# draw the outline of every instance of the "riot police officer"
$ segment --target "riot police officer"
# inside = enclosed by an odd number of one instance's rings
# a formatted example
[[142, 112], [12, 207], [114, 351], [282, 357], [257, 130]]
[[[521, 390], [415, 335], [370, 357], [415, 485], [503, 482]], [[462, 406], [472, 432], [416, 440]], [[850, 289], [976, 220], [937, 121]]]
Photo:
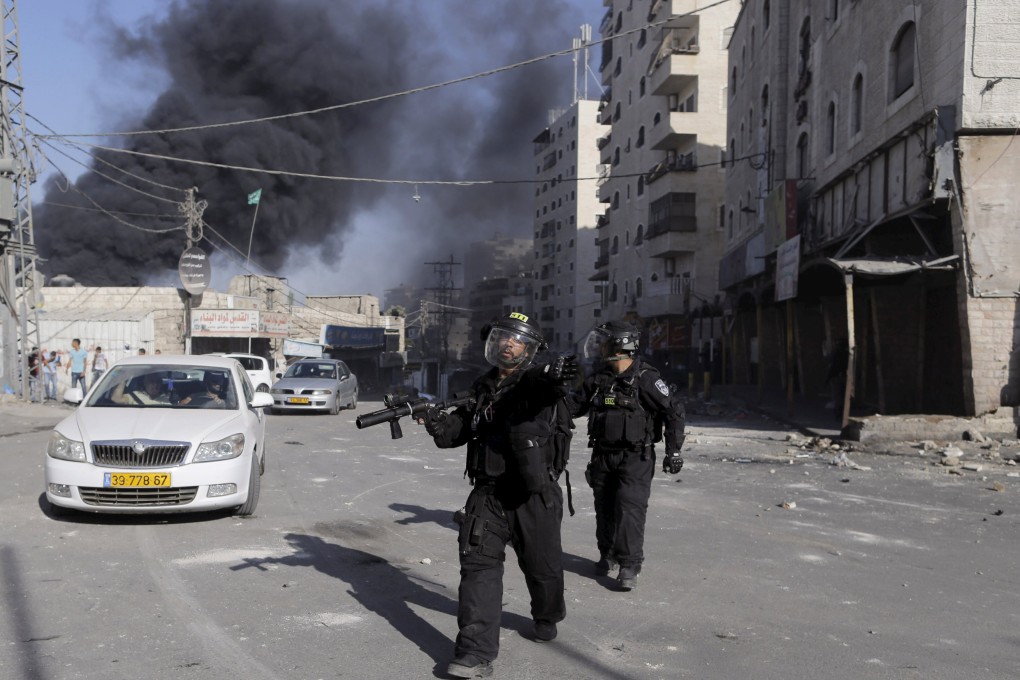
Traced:
[[484, 358], [494, 367], [475, 381], [472, 387], [476, 403], [471, 407], [462, 406], [447, 415], [438, 410], [427, 411], [423, 423], [439, 448], [450, 448], [467, 444], [466, 473], [473, 486], [464, 509], [459, 534], [461, 576], [454, 660], [448, 665], [449, 675], [468, 678], [489, 676], [498, 651], [506, 544], [513, 545], [530, 594], [534, 641], [545, 642], [557, 637], [557, 623], [565, 618], [564, 584], [560, 527], [564, 508], [552, 443], [557, 408], [569, 408], [563, 399], [567, 392], [564, 384], [579, 376], [576, 358], [561, 358], [546, 366], [531, 366], [537, 352], [545, 346], [542, 335], [526, 314], [514, 313], [491, 323], [485, 336]]
[[628, 591], [634, 588], [642, 565], [645, 521], [655, 463], [654, 444], [664, 435], [665, 443], [664, 472], [678, 474], [684, 464], [680, 452], [684, 439], [684, 409], [655, 368], [635, 356], [639, 343], [639, 331], [631, 324], [621, 321], [611, 321], [594, 328], [585, 339], [584, 355], [595, 362], [595, 372], [585, 379], [577, 400], [574, 416], [589, 414], [589, 446], [594, 450], [585, 475], [593, 491], [596, 514], [596, 538], [600, 557], [596, 565], [596, 575], [605, 576], [619, 566], [618, 588]]

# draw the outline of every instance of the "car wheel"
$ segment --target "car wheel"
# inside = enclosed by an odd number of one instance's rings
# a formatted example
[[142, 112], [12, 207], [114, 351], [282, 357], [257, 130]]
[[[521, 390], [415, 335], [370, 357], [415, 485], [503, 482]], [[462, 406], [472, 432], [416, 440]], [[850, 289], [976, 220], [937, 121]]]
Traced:
[[331, 415], [337, 415], [340, 411], [341, 407], [340, 406], [339, 398], [339, 394], [334, 396], [334, 400], [330, 410]]
[[269, 392], [269, 386], [265, 384], [260, 384], [257, 388], [256, 392]]
[[251, 516], [254, 512], [258, 503], [260, 492], [260, 485], [261, 479], [257, 457], [253, 451], [252, 457], [247, 500], [240, 506], [239, 506], [235, 514], [244, 517]]
[[264, 475], [266, 462], [266, 453], [264, 444], [263, 443], [262, 454], [260, 459], [260, 463], [259, 468], [260, 475]]

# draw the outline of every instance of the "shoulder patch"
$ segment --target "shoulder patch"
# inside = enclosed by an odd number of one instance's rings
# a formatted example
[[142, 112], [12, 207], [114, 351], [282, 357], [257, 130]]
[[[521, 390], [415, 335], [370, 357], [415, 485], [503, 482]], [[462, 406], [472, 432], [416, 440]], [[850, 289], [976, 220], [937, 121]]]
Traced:
[[658, 379], [655, 383], [655, 387], [665, 396], [669, 397], [669, 388], [662, 379]]

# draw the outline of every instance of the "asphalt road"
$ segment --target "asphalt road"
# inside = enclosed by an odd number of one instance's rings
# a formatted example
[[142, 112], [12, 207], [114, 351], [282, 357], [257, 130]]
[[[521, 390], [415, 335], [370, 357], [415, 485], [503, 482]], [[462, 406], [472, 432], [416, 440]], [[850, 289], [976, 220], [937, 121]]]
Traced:
[[[508, 559], [498, 678], [735, 679], [807, 678], [902, 679], [1016, 678], [1020, 673], [1020, 511], [1018, 467], [984, 460], [982, 471], [951, 474], [934, 456], [849, 453], [859, 470], [830, 464], [836, 452], [790, 447], [786, 430], [771, 422], [748, 418], [691, 419], [684, 472], [674, 478], [656, 473], [648, 522], [645, 566], [637, 589], [625, 594], [591, 573], [595, 555], [590, 491], [584, 484], [585, 438], [577, 436], [571, 467], [576, 515], [563, 523], [568, 613], [556, 641], [539, 645], [520, 635], [531, 630], [527, 593], [512, 555]], [[226, 514], [120, 517], [89, 515], [52, 519], [42, 495], [44, 449], [49, 429], [69, 408], [0, 404], [0, 512], [4, 518], [0, 547], [2, 583], [0, 678], [7, 680], [194, 679], [443, 678], [454, 639], [458, 573], [453, 513], [468, 495], [460, 451], [439, 451], [418, 426], [405, 422], [403, 440], [391, 441], [386, 426], [357, 431], [352, 411], [333, 416], [271, 416], [269, 456], [257, 515], [244, 521]], [[378, 402], [360, 404], [358, 414], [381, 407]]]

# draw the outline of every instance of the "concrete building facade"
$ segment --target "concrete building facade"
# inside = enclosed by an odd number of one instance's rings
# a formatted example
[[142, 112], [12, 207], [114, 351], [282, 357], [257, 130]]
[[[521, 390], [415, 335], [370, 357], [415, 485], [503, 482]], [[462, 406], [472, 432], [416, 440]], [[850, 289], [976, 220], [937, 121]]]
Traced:
[[[676, 376], [698, 361], [698, 343], [693, 339], [695, 316], [711, 318], [718, 314], [718, 262], [725, 246], [723, 215], [725, 171], [721, 165], [726, 144], [727, 88], [727, 56], [729, 32], [739, 8], [738, 3], [712, 3], [696, 0], [605, 0], [607, 11], [600, 29], [604, 40], [601, 68], [604, 89], [599, 118], [611, 130], [599, 140], [601, 167], [599, 198], [606, 210], [598, 222], [598, 252], [594, 280], [600, 283], [605, 318], [627, 318], [643, 329], [646, 348], [660, 368]], [[709, 322], [706, 329], [719, 328], [719, 324]]]
[[[87, 350], [101, 345], [110, 363], [145, 349], [147, 354], [184, 354], [189, 348], [195, 354], [214, 352], [251, 352], [268, 358], [278, 367], [285, 367], [284, 341], [290, 339], [329, 345], [336, 329], [372, 329], [372, 337], [358, 344], [337, 343], [324, 349], [347, 362], [365, 382], [391, 380], [388, 371], [402, 368], [384, 366], [383, 355], [403, 353], [403, 317], [380, 316], [378, 299], [370, 295], [316, 296], [298, 301], [284, 279], [261, 276], [233, 277], [226, 292], [207, 290], [192, 303], [188, 333], [188, 313], [179, 290], [171, 287], [43, 287], [44, 306], [39, 310], [40, 348], [65, 353], [71, 346], [71, 339], [78, 338]], [[62, 372], [57, 377], [61, 385], [69, 384], [69, 377]]]
[[598, 216], [602, 212], [595, 179], [599, 161], [598, 141], [608, 128], [599, 122], [598, 101], [579, 99], [564, 111], [550, 116], [550, 124], [534, 141], [536, 169], [534, 251], [534, 301], [531, 313], [539, 315], [539, 323], [553, 351], [577, 353], [587, 333], [597, 321], [601, 312], [601, 289], [592, 282], [596, 257], [596, 231]]
[[843, 339], [850, 345], [848, 383], [840, 399], [845, 424], [851, 407], [858, 413], [943, 413], [977, 415], [1020, 404], [1020, 368], [1014, 348], [1018, 338], [1016, 262], [1020, 241], [1013, 226], [1019, 200], [1013, 187], [1020, 170], [1020, 146], [1011, 143], [1020, 122], [1020, 38], [1013, 29], [1020, 21], [1018, 0], [889, 0], [879, 3], [844, 0], [750, 0], [742, 4], [730, 45], [726, 229], [728, 248], [719, 269], [730, 316], [728, 378], [828, 398], [826, 381], [833, 347]]

